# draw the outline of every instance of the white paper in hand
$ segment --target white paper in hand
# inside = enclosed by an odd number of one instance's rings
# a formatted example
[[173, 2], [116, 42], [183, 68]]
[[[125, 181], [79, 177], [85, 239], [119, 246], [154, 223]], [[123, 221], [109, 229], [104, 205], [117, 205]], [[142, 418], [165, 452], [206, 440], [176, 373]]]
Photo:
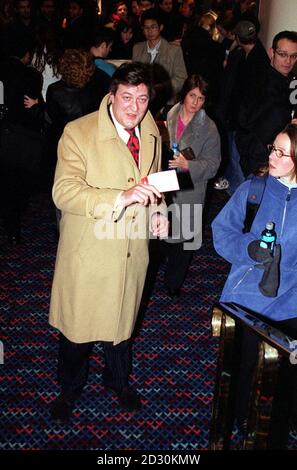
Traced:
[[154, 186], [159, 192], [163, 192], [176, 191], [180, 189], [177, 177], [175, 170], [169, 170], [150, 174], [139, 181], [143, 184], [149, 184]]

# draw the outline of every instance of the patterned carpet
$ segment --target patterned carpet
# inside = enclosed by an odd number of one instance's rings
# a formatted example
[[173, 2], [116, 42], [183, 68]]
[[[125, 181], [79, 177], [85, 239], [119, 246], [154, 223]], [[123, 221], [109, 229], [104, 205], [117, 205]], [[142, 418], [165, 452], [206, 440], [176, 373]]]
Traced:
[[[169, 300], [163, 286], [163, 269], [161, 268], [140, 329], [134, 342], [134, 359], [133, 380], [142, 397], [143, 409], [135, 416], [119, 410], [115, 399], [105, 392], [101, 384], [102, 357], [100, 344], [94, 348], [88, 385], [76, 409], [71, 425], [61, 426], [52, 424], [49, 414], [49, 406], [58, 394], [56, 375], [58, 334], [47, 323], [50, 293], [57, 241], [55, 229], [55, 211], [48, 194], [37, 194], [25, 214], [22, 246], [11, 248], [1, 245], [0, 290], [0, 301], [1, 340], [4, 344], [5, 362], [0, 368], [0, 393], [2, 397], [2, 422], [4, 433], [0, 441], [0, 450], [40, 449], [107, 450], [199, 450], [208, 448], [209, 431], [217, 352], [217, 341], [211, 337], [210, 324], [210, 309], [219, 296], [228, 268], [226, 264], [213, 251], [210, 234], [209, 221], [223, 204], [227, 197], [221, 193], [212, 197], [204, 238], [203, 246], [194, 259], [180, 298], [176, 301]], [[0, 231], [0, 245], [5, 240]]]

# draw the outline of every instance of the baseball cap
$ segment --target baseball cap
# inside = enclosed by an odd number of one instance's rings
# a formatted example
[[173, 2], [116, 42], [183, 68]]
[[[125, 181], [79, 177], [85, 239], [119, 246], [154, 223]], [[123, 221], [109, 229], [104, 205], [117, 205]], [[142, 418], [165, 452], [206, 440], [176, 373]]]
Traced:
[[235, 35], [244, 40], [254, 39], [256, 36], [256, 28], [254, 24], [252, 22], [248, 21], [241, 21], [239, 22], [238, 22], [233, 31]]

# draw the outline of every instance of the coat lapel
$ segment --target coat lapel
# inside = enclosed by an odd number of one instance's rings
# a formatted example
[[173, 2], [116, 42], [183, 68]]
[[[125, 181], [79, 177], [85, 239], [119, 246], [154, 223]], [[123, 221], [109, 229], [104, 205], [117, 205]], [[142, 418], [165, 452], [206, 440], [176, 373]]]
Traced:
[[143, 132], [143, 126], [141, 126], [141, 158], [140, 171], [141, 177], [145, 176], [149, 173], [154, 160], [156, 156], [157, 146], [157, 138], [155, 132]]
[[146, 176], [150, 171], [152, 165], [156, 157], [157, 147], [157, 133], [155, 127], [151, 124], [152, 118], [148, 110], [140, 126], [140, 135], [141, 139], [140, 154], [140, 170], [138, 169], [131, 153], [129, 149], [118, 135], [116, 129], [111, 120], [107, 111], [107, 107], [109, 99], [109, 95], [107, 95], [102, 102], [98, 119], [98, 144], [103, 146], [106, 141], [115, 140], [115, 152], [117, 152], [116, 147], [117, 146], [122, 157], [127, 159], [127, 162], [133, 167], [134, 171], [140, 172], [141, 177]]

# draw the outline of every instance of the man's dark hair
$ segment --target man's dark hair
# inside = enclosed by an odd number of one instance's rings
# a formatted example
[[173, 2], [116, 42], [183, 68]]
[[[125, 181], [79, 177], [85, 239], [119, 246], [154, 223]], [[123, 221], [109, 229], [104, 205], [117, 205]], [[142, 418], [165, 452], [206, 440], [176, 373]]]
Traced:
[[91, 42], [91, 46], [98, 47], [102, 44], [105, 43], [108, 45], [114, 41], [115, 37], [115, 32], [110, 28], [106, 27], [102, 27], [98, 29], [97, 29], [92, 38]]
[[241, 44], [245, 45], [249, 45], [256, 44], [257, 40], [257, 34], [255, 33], [256, 34], [252, 37], [248, 39], [246, 38], [241, 37], [238, 35], [237, 35], [239, 40]]
[[206, 101], [208, 96], [208, 83], [198, 74], [194, 74], [190, 76], [188, 76], [188, 77], [185, 81], [179, 95], [180, 101], [180, 103], [183, 103], [187, 94], [192, 90], [196, 88], [199, 88], [201, 94], [205, 97]]
[[282, 31], [275, 35], [273, 39], [272, 48], [274, 50], [276, 50], [278, 46], [278, 42], [283, 39], [286, 39], [295, 43], [297, 43], [297, 32], [293, 31], [289, 31], [285, 30], [286, 31]]
[[68, 4], [71, 5], [69, 4], [74, 3], [78, 4], [81, 9], [84, 9], [85, 7], [85, 0], [69, 0]]
[[[155, 1], [150, 0], [150, 3], [154, 5], [155, 3]], [[137, 0], [137, 3], [140, 4], [142, 0]]]
[[145, 20], [152, 20], [157, 22], [160, 27], [162, 24], [160, 17], [157, 10], [155, 8], [151, 8], [151, 9], [146, 10], [142, 13], [141, 18], [141, 25], [143, 28]]
[[147, 64], [139, 62], [125, 62], [115, 71], [112, 77], [110, 88], [110, 92], [115, 95], [120, 84], [124, 85], [128, 85], [137, 86], [143, 84], [147, 86], [150, 100], [151, 98], [152, 100], [154, 92], [151, 74], [151, 67]]

